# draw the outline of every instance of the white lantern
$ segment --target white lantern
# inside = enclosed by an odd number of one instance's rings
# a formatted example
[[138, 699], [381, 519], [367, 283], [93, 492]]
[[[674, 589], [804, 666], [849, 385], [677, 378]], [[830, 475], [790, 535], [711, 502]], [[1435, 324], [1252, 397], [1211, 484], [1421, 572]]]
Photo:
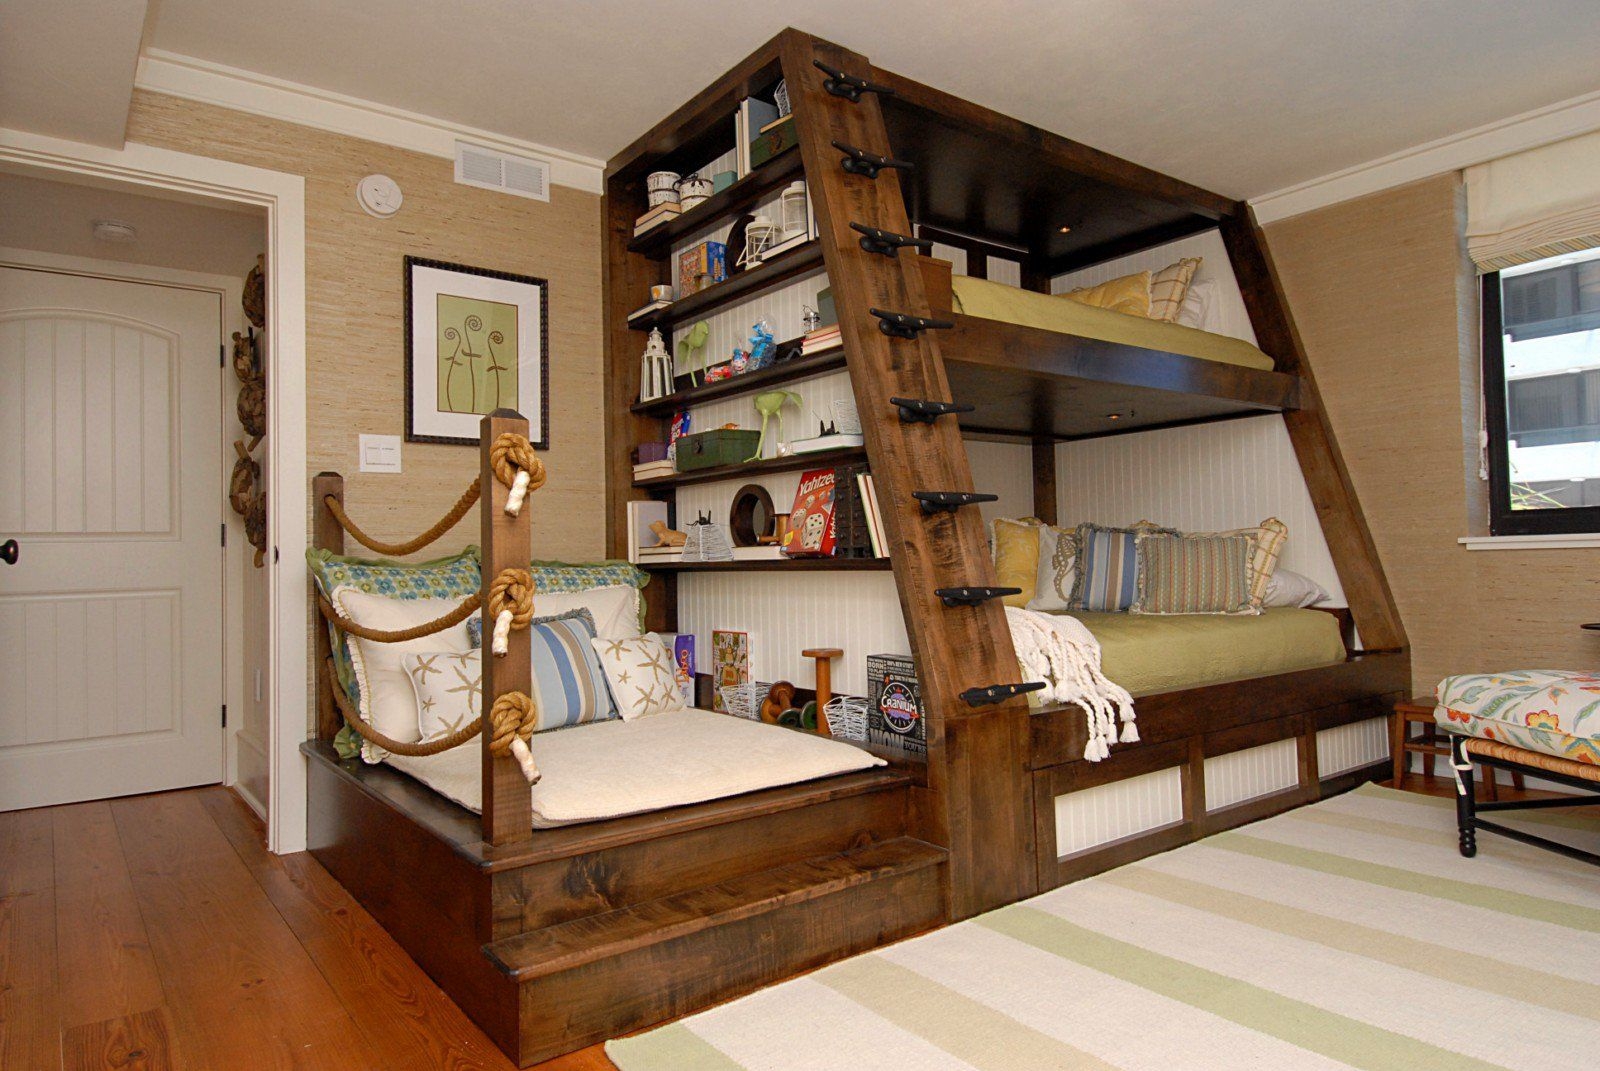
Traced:
[[807, 202], [807, 189], [805, 181], [795, 181], [788, 185], [781, 197], [781, 205], [783, 225], [783, 240], [794, 238], [806, 232], [808, 225]]
[[738, 266], [748, 269], [759, 266], [762, 262], [764, 254], [776, 243], [778, 229], [767, 217], [758, 215], [746, 226], [746, 240], [745, 247], [738, 261]]

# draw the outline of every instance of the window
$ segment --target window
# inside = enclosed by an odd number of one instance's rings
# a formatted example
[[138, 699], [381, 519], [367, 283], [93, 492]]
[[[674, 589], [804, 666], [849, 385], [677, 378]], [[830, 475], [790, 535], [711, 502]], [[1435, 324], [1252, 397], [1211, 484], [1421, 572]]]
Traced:
[[1486, 274], [1482, 279], [1483, 349], [1492, 534], [1509, 535], [1600, 531], [1600, 248], [1548, 258]]

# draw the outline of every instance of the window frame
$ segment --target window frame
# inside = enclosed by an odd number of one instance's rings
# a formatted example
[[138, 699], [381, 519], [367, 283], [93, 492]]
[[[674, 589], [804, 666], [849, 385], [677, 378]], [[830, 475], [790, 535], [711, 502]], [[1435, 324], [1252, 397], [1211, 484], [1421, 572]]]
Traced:
[[1482, 374], [1489, 481], [1490, 531], [1493, 536], [1600, 533], [1600, 506], [1515, 510], [1511, 508], [1508, 433], [1508, 391], [1505, 373], [1504, 335], [1500, 271], [1482, 274], [1480, 285], [1480, 314]]

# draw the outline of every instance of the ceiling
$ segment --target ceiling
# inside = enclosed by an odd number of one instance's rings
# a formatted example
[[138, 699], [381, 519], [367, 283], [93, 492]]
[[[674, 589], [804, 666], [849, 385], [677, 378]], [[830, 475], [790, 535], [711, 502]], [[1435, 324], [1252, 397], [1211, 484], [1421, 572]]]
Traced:
[[[242, 278], [254, 265], [256, 256], [265, 249], [266, 224], [261, 208], [194, 203], [186, 198], [152, 196], [117, 186], [68, 183], [27, 171], [0, 171], [0, 247], [41, 251], [56, 254], [159, 266]], [[111, 220], [132, 224], [137, 230], [137, 240], [127, 244], [98, 241], [90, 232], [95, 220]]]
[[452, 0], [160, 0], [152, 3], [145, 45], [606, 159], [786, 24], [857, 49], [881, 66], [1230, 196], [1255, 197], [1434, 139], [1600, 89], [1600, 10], [1593, 0], [1342, 0], [993, 0], [981, 7], [938, 0], [792, 0], [784, 4], [727, 0]]

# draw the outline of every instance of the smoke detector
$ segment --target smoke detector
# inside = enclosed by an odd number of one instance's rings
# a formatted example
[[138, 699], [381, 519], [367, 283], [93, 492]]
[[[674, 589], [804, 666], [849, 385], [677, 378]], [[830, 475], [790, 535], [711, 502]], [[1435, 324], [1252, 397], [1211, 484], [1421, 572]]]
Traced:
[[136, 227], [124, 221], [102, 219], [92, 221], [91, 232], [94, 239], [100, 241], [119, 244], [130, 244], [136, 242], [138, 235]]

